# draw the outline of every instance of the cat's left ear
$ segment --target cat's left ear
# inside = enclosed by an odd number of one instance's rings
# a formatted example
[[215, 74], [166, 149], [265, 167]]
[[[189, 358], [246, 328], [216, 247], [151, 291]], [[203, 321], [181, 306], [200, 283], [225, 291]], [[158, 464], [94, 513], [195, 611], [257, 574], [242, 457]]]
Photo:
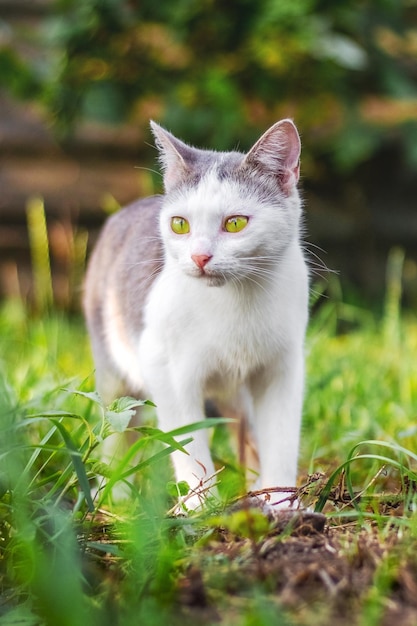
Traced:
[[164, 184], [167, 192], [179, 184], [191, 170], [191, 166], [195, 160], [195, 149], [182, 142], [169, 132], [153, 121], [149, 122], [155, 139], [155, 143], [158, 150], [163, 171], [164, 177]]
[[289, 119], [285, 119], [278, 122], [268, 129], [255, 144], [248, 153], [245, 158], [244, 163], [276, 178], [283, 191], [289, 194], [299, 179], [301, 143], [297, 129], [294, 123]]

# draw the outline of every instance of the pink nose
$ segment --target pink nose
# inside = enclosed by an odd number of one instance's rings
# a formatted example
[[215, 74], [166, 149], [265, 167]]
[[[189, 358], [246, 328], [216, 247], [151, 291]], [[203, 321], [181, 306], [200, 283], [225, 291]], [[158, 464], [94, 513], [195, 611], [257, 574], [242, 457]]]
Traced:
[[208, 262], [209, 262], [212, 257], [212, 255], [202, 255], [194, 254], [190, 256], [199, 269], [203, 269]]

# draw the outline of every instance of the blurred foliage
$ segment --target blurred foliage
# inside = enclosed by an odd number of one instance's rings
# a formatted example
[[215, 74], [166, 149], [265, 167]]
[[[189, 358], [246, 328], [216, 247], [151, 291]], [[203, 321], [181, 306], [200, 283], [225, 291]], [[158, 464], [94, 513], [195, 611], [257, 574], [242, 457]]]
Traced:
[[51, 2], [51, 13], [43, 18], [42, 45], [50, 47], [51, 55], [47, 63], [24, 62], [15, 55], [12, 44], [6, 40], [0, 48], [0, 85], [7, 85], [16, 94], [41, 100], [46, 106], [59, 130], [67, 134], [80, 119], [90, 118], [107, 123], [129, 122], [144, 126], [150, 117], [156, 118], [189, 142], [224, 149], [236, 146], [246, 149], [266, 127], [281, 117], [290, 116], [296, 120], [304, 136], [305, 151], [304, 170], [309, 178], [319, 178], [322, 174], [319, 163], [328, 160], [340, 174], [368, 159], [387, 142], [401, 143], [410, 168], [417, 168], [417, 0], [227, 0], [177, 0], [173, 2], [156, 2], [152, 0], [56, 0]]

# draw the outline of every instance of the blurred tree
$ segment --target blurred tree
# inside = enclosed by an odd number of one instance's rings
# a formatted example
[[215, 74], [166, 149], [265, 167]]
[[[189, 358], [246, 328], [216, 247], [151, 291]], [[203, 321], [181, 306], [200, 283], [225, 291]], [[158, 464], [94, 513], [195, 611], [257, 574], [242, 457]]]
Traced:
[[227, 0], [177, 0], [173, 2], [157, 2], [153, 0], [54, 0], [53, 15], [44, 18], [43, 43], [51, 47], [53, 61], [41, 67], [19, 58], [7, 42], [0, 45], [0, 83], [20, 96], [42, 100], [59, 130], [68, 134], [79, 119], [88, 118], [114, 124], [127, 119], [141, 125], [153, 116], [190, 142], [222, 149], [238, 146], [246, 149], [260, 132], [282, 116], [295, 117], [305, 137], [304, 170], [309, 177], [319, 179], [321, 175], [318, 156], [328, 162], [327, 171], [345, 172], [372, 156], [384, 143], [392, 141], [402, 144], [410, 167], [417, 168], [417, 0]]

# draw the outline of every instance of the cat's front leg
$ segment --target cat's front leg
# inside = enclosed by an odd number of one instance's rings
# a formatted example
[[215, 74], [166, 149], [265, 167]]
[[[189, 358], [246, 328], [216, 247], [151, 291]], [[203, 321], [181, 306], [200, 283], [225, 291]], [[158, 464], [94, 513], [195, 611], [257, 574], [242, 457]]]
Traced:
[[[304, 367], [302, 354], [294, 352], [285, 359], [285, 363], [281, 362], [266, 375], [263, 379], [255, 381], [254, 392], [254, 422], [253, 426], [257, 443], [260, 467], [259, 479], [255, 487], [266, 490], [273, 487], [287, 488], [294, 488], [296, 484], [303, 392], [303, 373]], [[283, 500], [283, 506], [290, 505], [291, 491], [278, 494], [275, 500]]]
[[[175, 438], [179, 441], [192, 437], [192, 441], [185, 446], [186, 454], [181, 451], [174, 451], [171, 456], [177, 482], [184, 481], [190, 486], [190, 493], [185, 502], [186, 506], [193, 509], [199, 506], [205, 499], [206, 494], [212, 490], [216, 480], [214, 474], [215, 470], [211, 457], [209, 446], [209, 433], [208, 429], [202, 429]], [[182, 393], [178, 398], [176, 393], [166, 385], [160, 394], [158, 389], [152, 394], [157, 407], [158, 425], [165, 432], [176, 428], [205, 420], [205, 415], [199, 402], [190, 402], [190, 398], [186, 399]]]
[[[203, 393], [195, 372], [189, 373], [183, 372], [179, 362], [171, 363], [167, 357], [166, 351], [158, 348], [154, 342], [149, 342], [142, 341], [143, 352], [142, 367], [145, 374], [145, 384], [156, 407], [159, 428], [166, 432], [198, 422], [205, 420]], [[201, 504], [206, 494], [215, 484], [214, 469], [209, 447], [209, 434], [207, 428], [194, 431], [176, 438], [177, 442], [192, 436], [192, 440], [185, 448], [187, 454], [181, 451], [175, 451], [171, 456], [177, 482], [184, 481], [190, 486], [191, 497], [187, 497], [185, 505], [189, 508], [195, 508]], [[152, 345], [153, 349], [145, 348]]]

